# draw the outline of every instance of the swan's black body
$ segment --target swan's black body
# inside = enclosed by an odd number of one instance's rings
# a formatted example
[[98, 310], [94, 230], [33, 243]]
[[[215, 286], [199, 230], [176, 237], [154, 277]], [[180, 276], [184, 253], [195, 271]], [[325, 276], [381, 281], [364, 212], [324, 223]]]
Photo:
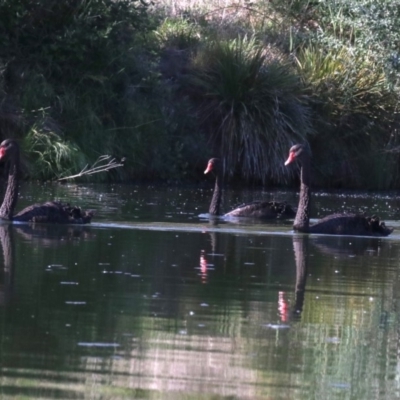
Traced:
[[6, 161], [6, 170], [8, 177], [6, 192], [3, 202], [0, 208], [0, 218], [9, 220], [27, 222], [55, 223], [64, 224], [81, 224], [90, 223], [93, 213], [90, 211], [83, 211], [78, 207], [72, 207], [68, 204], [64, 204], [55, 201], [51, 201], [41, 204], [35, 204], [27, 207], [15, 215], [13, 215], [18, 199], [18, 180], [20, 157], [19, 147], [16, 141], [9, 139], [5, 139], [0, 145], [0, 161]]
[[[225, 218], [234, 217], [232, 218], [241, 217], [263, 219], [283, 219], [294, 218], [295, 212], [290, 205], [273, 201], [269, 202], [256, 201], [241, 206], [223, 215]], [[220, 162], [218, 158], [213, 158], [208, 161], [207, 168], [204, 173], [214, 172], [216, 176], [215, 187], [209, 210], [209, 215], [220, 215], [220, 210], [222, 195], [222, 171], [220, 167]]]
[[298, 144], [291, 147], [289, 152], [289, 156], [284, 165], [287, 165], [298, 159], [301, 165], [300, 179], [301, 183], [298, 207], [293, 227], [295, 231], [310, 233], [349, 235], [376, 236], [387, 236], [394, 230], [389, 228], [375, 216], [369, 217], [359, 214], [334, 214], [327, 216], [310, 226], [309, 219], [311, 195], [310, 180], [310, 152], [304, 145]]

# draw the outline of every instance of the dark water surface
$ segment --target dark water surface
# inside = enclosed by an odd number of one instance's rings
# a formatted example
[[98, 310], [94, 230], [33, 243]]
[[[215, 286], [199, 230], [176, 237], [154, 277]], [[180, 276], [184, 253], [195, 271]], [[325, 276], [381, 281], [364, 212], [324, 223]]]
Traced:
[[[3, 259], [0, 264], [0, 395], [2, 399], [276, 399], [394, 399], [400, 397], [400, 230], [396, 194], [318, 193], [315, 198], [313, 217], [344, 209], [359, 211], [368, 209], [381, 216], [397, 229], [389, 238], [341, 237], [293, 234], [290, 223], [212, 222], [198, 215], [207, 213], [211, 190], [125, 186], [84, 185], [44, 186], [27, 185], [22, 187], [19, 207], [35, 202], [58, 197], [97, 210], [93, 225], [83, 227], [63, 226], [0, 224], [0, 236]], [[229, 192], [225, 196], [226, 210], [243, 201], [262, 197], [297, 204], [296, 192]]]

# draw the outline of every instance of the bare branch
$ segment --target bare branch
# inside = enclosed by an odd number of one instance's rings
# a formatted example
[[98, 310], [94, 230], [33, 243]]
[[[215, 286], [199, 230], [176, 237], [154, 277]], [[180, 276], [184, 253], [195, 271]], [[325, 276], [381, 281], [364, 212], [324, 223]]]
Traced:
[[394, 153], [396, 154], [400, 153], [400, 146], [395, 146], [391, 148], [385, 150], [386, 153]]
[[81, 177], [86, 175], [90, 175], [101, 172], [106, 172], [112, 169], [124, 166], [125, 157], [118, 161], [110, 155], [101, 155], [96, 161], [91, 168], [87, 165], [77, 174], [64, 177], [57, 179], [59, 181]]

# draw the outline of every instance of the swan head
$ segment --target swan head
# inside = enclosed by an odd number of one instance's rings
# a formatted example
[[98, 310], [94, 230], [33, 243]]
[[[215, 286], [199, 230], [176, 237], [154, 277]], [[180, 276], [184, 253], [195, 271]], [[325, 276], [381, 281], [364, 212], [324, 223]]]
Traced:
[[208, 162], [206, 170], [205, 169], [204, 174], [206, 174], [212, 171], [216, 172], [215, 171], [219, 168], [219, 159], [217, 158], [213, 158], [208, 161]]
[[3, 160], [14, 155], [14, 154], [18, 154], [19, 150], [19, 149], [18, 145], [16, 141], [12, 139], [5, 139], [0, 145], [0, 160]]
[[296, 144], [290, 148], [289, 153], [288, 159], [285, 161], [284, 165], [286, 166], [299, 159], [303, 159], [301, 158], [307, 155], [308, 157], [310, 153], [308, 146], [301, 144]]

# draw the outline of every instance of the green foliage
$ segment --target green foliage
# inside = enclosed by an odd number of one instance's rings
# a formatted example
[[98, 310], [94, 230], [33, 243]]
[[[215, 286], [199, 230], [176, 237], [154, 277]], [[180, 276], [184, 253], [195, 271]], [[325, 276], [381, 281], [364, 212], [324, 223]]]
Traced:
[[[397, 88], [399, 82], [398, 75], [400, 68], [399, 56], [400, 57], [398, 44], [400, 40], [400, 0], [389, 1], [385, 0], [342, 0], [328, 2], [330, 11], [330, 15], [340, 15], [340, 18], [344, 40], [348, 40], [355, 47], [361, 51], [369, 53], [371, 59], [376, 63], [378, 67], [386, 69], [388, 80], [390, 84]], [[327, 15], [322, 14], [322, 20], [326, 28], [325, 32], [338, 36], [337, 31], [332, 31], [332, 19]]]
[[[321, 173], [320, 180], [326, 183], [327, 179], [336, 185], [346, 183], [354, 186], [365, 186], [380, 187], [395, 183], [392, 179], [382, 179], [374, 172], [377, 164], [382, 172], [386, 161], [387, 168], [395, 166], [392, 159], [384, 151], [392, 137], [392, 128], [394, 124], [398, 99], [394, 92], [388, 90], [383, 69], [378, 69], [363, 53], [359, 54], [345, 46], [328, 50], [315, 44], [301, 47], [297, 52], [296, 63], [303, 79], [309, 86], [309, 98], [315, 114], [314, 124], [318, 133], [312, 140], [314, 147], [319, 150], [317, 154], [321, 154], [321, 158], [316, 157]], [[328, 142], [329, 161], [327, 161], [325, 148]]]
[[[30, 176], [53, 179], [61, 173], [74, 172], [105, 153], [122, 156], [119, 151], [129, 149], [139, 121], [126, 114], [131, 111], [132, 93], [136, 91], [149, 92], [154, 84], [150, 58], [146, 56], [145, 35], [151, 28], [144, 3], [134, 0], [87, 0], [78, 2], [71, 0], [64, 1], [46, 0], [32, 2], [25, 0], [0, 2], [0, 38], [2, 43], [1, 54], [6, 61], [1, 75], [6, 89], [2, 94], [2, 103], [9, 104], [12, 100], [22, 118], [22, 130], [13, 132], [11, 136], [25, 136], [25, 150], [30, 153]], [[123, 140], [115, 140], [114, 132], [117, 127], [123, 134]], [[56, 121], [49, 130], [48, 121]], [[120, 171], [111, 173], [119, 175]]]
[[279, 22], [283, 23], [286, 27], [292, 25], [299, 27], [302, 27], [310, 21], [316, 13], [316, 11], [319, 7], [320, 3], [313, 0], [270, 0], [267, 5], [261, 3], [261, 7], [267, 7], [266, 9], [264, 8], [264, 12], [268, 12], [276, 17]]
[[249, 39], [245, 37], [229, 41], [218, 41], [210, 43], [202, 48], [193, 61], [187, 88], [196, 105], [196, 113], [204, 130], [208, 135], [215, 153], [224, 158], [227, 171], [231, 176], [240, 165], [240, 174], [249, 180], [254, 179], [265, 182], [269, 179], [280, 180], [285, 179], [282, 160], [294, 138], [301, 141], [311, 132], [308, 108], [304, 104], [304, 98], [299, 80], [284, 62], [269, 58], [263, 47], [254, 37]]
[[263, 12], [273, 15], [275, 23], [274, 31], [279, 31], [283, 39], [279, 42], [282, 49], [291, 53], [298, 72], [307, 87], [316, 135], [309, 137], [313, 150], [317, 184], [324, 186], [365, 187], [386, 189], [398, 186], [398, 171], [396, 157], [399, 141], [398, 128], [399, 124], [398, 109], [398, 45], [400, 38], [399, 12], [400, 1], [346, 0], [317, 2], [305, 0], [282, 0], [263, 3]]
[[372, 96], [378, 96], [381, 101], [386, 94], [387, 106], [393, 106], [394, 96], [390, 97], [390, 93], [385, 87], [385, 78], [383, 70], [377, 69], [362, 55], [355, 53], [345, 46], [328, 50], [312, 44], [308, 46], [304, 46], [296, 52], [296, 63], [304, 81], [311, 86], [311, 93], [317, 101], [325, 103], [329, 116], [334, 117], [339, 117], [351, 114], [368, 114], [372, 112], [378, 113], [381, 108], [380, 101], [371, 102]]
[[[51, 72], [65, 74], [65, 67], [69, 67], [71, 62], [79, 62], [84, 63], [87, 69], [101, 71], [103, 67], [113, 61], [108, 58], [105, 50], [115, 46], [120, 49], [142, 30], [146, 29], [148, 21], [145, 14], [145, 7], [137, 0], [88, 0], [80, 1], [68, 0], [64, 1], [48, 0], [35, 1], [25, 0], [8, 0], [0, 2], [0, 16], [1, 26], [0, 35], [2, 39], [3, 49], [7, 56], [13, 55], [17, 60], [26, 59], [37, 62], [43, 70], [51, 67]], [[53, 62], [59, 67], [54, 69]]]
[[324, 46], [327, 51], [344, 46], [351, 48], [359, 54], [369, 58], [369, 62], [379, 70], [384, 70], [388, 85], [397, 90], [399, 82], [398, 75], [400, 68], [400, 54], [398, 44], [400, 40], [400, 0], [391, 1], [385, 0], [335, 0], [319, 2], [304, 0], [283, 0], [270, 2], [268, 6], [270, 11], [280, 14], [282, 19], [285, 23], [285, 27], [295, 33], [292, 37], [296, 45], [312, 40], [316, 43]]
[[179, 179], [187, 176], [210, 155], [224, 156], [227, 173], [251, 181], [286, 181], [287, 173], [281, 162], [293, 141], [310, 141], [312, 146], [319, 182], [332, 185], [392, 187], [397, 185], [396, 151], [400, 146], [398, 111], [399, 82], [400, 0], [334, 0], [317, 2], [309, 0], [280, 0], [245, 2], [200, 1], [196, 2], [161, 0], [151, 6], [141, 0], [5, 0], [0, 2], [0, 126], [2, 137], [10, 136], [22, 139], [27, 157], [29, 176], [52, 179], [60, 174], [73, 173], [105, 154], [127, 158], [126, 167], [93, 179]]
[[29, 149], [29, 153], [33, 156], [33, 164], [29, 164], [30, 168], [25, 171], [29, 174], [31, 178], [39, 179], [43, 179], [47, 177], [51, 177], [55, 178], [66, 173], [68, 174], [81, 169], [83, 166], [84, 157], [75, 144], [69, 142], [53, 131], [46, 129], [45, 126], [39, 126], [34, 124], [24, 139], [23, 146], [24, 149]]
[[290, 38], [291, 50], [312, 40], [317, 44], [324, 47], [328, 51], [346, 46], [368, 59], [372, 66], [385, 71], [386, 84], [395, 90], [399, 89], [400, 54], [398, 44], [400, 40], [400, 0], [391, 1], [385, 0], [333, 0], [327, 1], [295, 0], [273, 0], [272, 2], [256, 2], [263, 15], [269, 15], [274, 21], [272, 30], [279, 30], [282, 36]]
[[163, 47], [171, 47], [182, 50], [191, 47], [195, 47], [199, 41], [200, 33], [198, 29], [186, 19], [182, 18], [166, 18], [158, 28], [156, 34], [161, 43]]

